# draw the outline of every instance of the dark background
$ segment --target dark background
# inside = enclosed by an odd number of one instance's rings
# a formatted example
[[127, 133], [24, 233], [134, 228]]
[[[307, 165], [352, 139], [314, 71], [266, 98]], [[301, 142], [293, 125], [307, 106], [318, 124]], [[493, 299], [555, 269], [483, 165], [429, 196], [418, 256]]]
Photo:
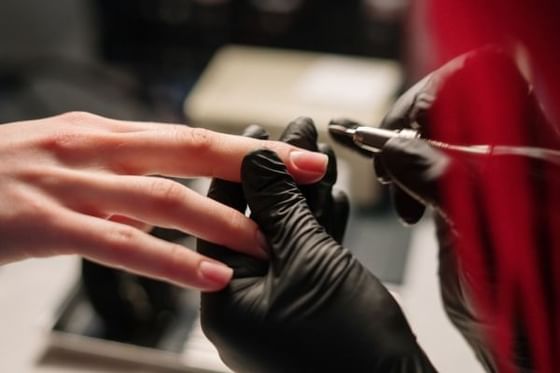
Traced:
[[182, 102], [217, 48], [232, 43], [397, 59], [401, 57], [402, 21], [406, 8], [406, 0], [120, 0], [59, 0], [52, 2], [37, 0], [3, 0], [0, 5], [0, 122], [37, 118], [72, 110], [83, 110], [117, 118], [183, 122]]

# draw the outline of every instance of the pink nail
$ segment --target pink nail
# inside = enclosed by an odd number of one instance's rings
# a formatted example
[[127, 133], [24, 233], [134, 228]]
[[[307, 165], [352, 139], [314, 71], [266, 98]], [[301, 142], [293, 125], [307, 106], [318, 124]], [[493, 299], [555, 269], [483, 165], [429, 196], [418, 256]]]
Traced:
[[326, 169], [328, 161], [328, 157], [324, 154], [315, 152], [303, 151], [294, 151], [290, 153], [290, 159], [293, 165], [297, 168], [303, 171], [310, 173], [319, 174], [323, 174]]
[[231, 279], [233, 274], [233, 269], [226, 266], [220, 263], [203, 260], [199, 266], [199, 271], [204, 278], [204, 279], [217, 285], [224, 285], [228, 283]]

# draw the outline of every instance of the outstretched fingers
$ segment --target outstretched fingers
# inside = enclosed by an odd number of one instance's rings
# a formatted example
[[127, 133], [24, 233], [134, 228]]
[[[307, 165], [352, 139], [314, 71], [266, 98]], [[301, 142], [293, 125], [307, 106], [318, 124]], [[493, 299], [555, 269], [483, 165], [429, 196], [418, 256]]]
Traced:
[[214, 260], [201, 255], [180, 245], [159, 239], [130, 226], [65, 210], [59, 212], [58, 217], [53, 224], [62, 225], [59, 230], [65, 233], [56, 244], [63, 249], [68, 248], [67, 252], [75, 252], [93, 261], [153, 278], [162, 280], [186, 287], [191, 287], [206, 291], [214, 291], [219, 290], [226, 286], [230, 280], [233, 273], [232, 269]]
[[61, 202], [71, 209], [85, 213], [101, 216], [118, 215], [155, 226], [177, 229], [208, 241], [223, 245], [247, 254], [263, 258], [265, 254], [259, 242], [258, 229], [257, 225], [240, 211], [203, 196], [172, 180], [158, 177], [113, 175], [101, 173], [89, 173], [77, 171], [58, 171], [55, 178], [42, 178], [36, 183], [48, 190], [50, 195], [56, 196]]

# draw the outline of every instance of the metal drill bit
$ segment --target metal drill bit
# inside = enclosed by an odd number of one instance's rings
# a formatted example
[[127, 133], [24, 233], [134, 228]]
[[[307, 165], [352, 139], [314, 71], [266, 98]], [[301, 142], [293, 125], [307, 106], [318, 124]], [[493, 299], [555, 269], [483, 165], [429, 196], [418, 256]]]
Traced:
[[387, 141], [392, 138], [397, 137], [418, 138], [434, 147], [441, 149], [466, 153], [482, 155], [507, 155], [526, 156], [532, 158], [544, 160], [560, 165], [560, 151], [555, 149], [550, 149], [535, 147], [519, 146], [497, 145], [455, 145], [428, 139], [422, 139], [417, 131], [411, 129], [391, 130], [358, 125], [353, 127], [346, 127], [342, 125], [334, 124], [329, 124], [329, 132], [334, 135], [343, 136], [351, 140], [355, 146], [368, 152], [374, 154], [379, 153]]
[[334, 135], [341, 135], [351, 139], [356, 146], [372, 153], [378, 153], [389, 139], [399, 136], [404, 136], [410, 138], [420, 137], [416, 131], [405, 129], [396, 131], [365, 126], [352, 127], [348, 128], [344, 126], [335, 124], [329, 124], [329, 132]]

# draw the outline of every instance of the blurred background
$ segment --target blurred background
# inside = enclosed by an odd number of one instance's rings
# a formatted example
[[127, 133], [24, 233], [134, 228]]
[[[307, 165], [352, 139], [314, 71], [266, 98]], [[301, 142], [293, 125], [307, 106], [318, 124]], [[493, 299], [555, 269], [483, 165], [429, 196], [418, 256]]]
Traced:
[[[112, 118], [180, 123], [237, 134], [248, 124], [260, 123], [276, 138], [289, 121], [301, 115], [312, 116], [318, 128], [321, 141], [330, 142], [325, 130], [329, 119], [343, 116], [376, 126], [396, 96], [424, 73], [432, 55], [421, 1], [393, 0], [59, 0], [52, 2], [37, 0], [3, 0], [0, 4], [0, 123], [40, 118], [70, 111], [86, 111]], [[198, 294], [111, 270], [74, 258], [58, 258], [13, 264], [0, 268], [0, 305], [2, 309], [0, 347], [11, 354], [0, 362], [0, 371], [22, 372], [103, 371], [227, 371], [201, 332], [198, 323]], [[345, 244], [390, 288], [401, 303], [426, 352], [441, 371], [476, 372], [480, 370], [472, 354], [448, 322], [442, 310], [437, 283], [436, 247], [431, 223], [427, 219], [414, 228], [402, 227], [391, 210], [387, 194], [375, 181], [370, 162], [335, 146], [339, 159], [339, 186], [351, 194], [352, 212]], [[152, 234], [193, 247], [192, 239], [177, 232], [157, 230]], [[184, 180], [185, 184], [204, 194], [207, 183], [203, 180]]]
[[[124, 0], [116, 2], [107, 0], [62, 0], [50, 5], [38, 0], [5, 0], [0, 6], [2, 20], [0, 30], [3, 104], [10, 97], [11, 105], [4, 104], [0, 113], [2, 121], [39, 117], [67, 110], [94, 109], [112, 116], [183, 120], [182, 103], [217, 50], [226, 44], [238, 44], [397, 59], [402, 55], [402, 20], [407, 0], [355, 0], [343, 1], [285, 0]], [[97, 94], [99, 102], [104, 93], [120, 94], [123, 101], [108, 107], [109, 98], [98, 108], [93, 97]], [[49, 83], [60, 93], [48, 101], [40, 87]], [[78, 96], [64, 95], [63, 86], [68, 90], [89, 91], [89, 95]]]

